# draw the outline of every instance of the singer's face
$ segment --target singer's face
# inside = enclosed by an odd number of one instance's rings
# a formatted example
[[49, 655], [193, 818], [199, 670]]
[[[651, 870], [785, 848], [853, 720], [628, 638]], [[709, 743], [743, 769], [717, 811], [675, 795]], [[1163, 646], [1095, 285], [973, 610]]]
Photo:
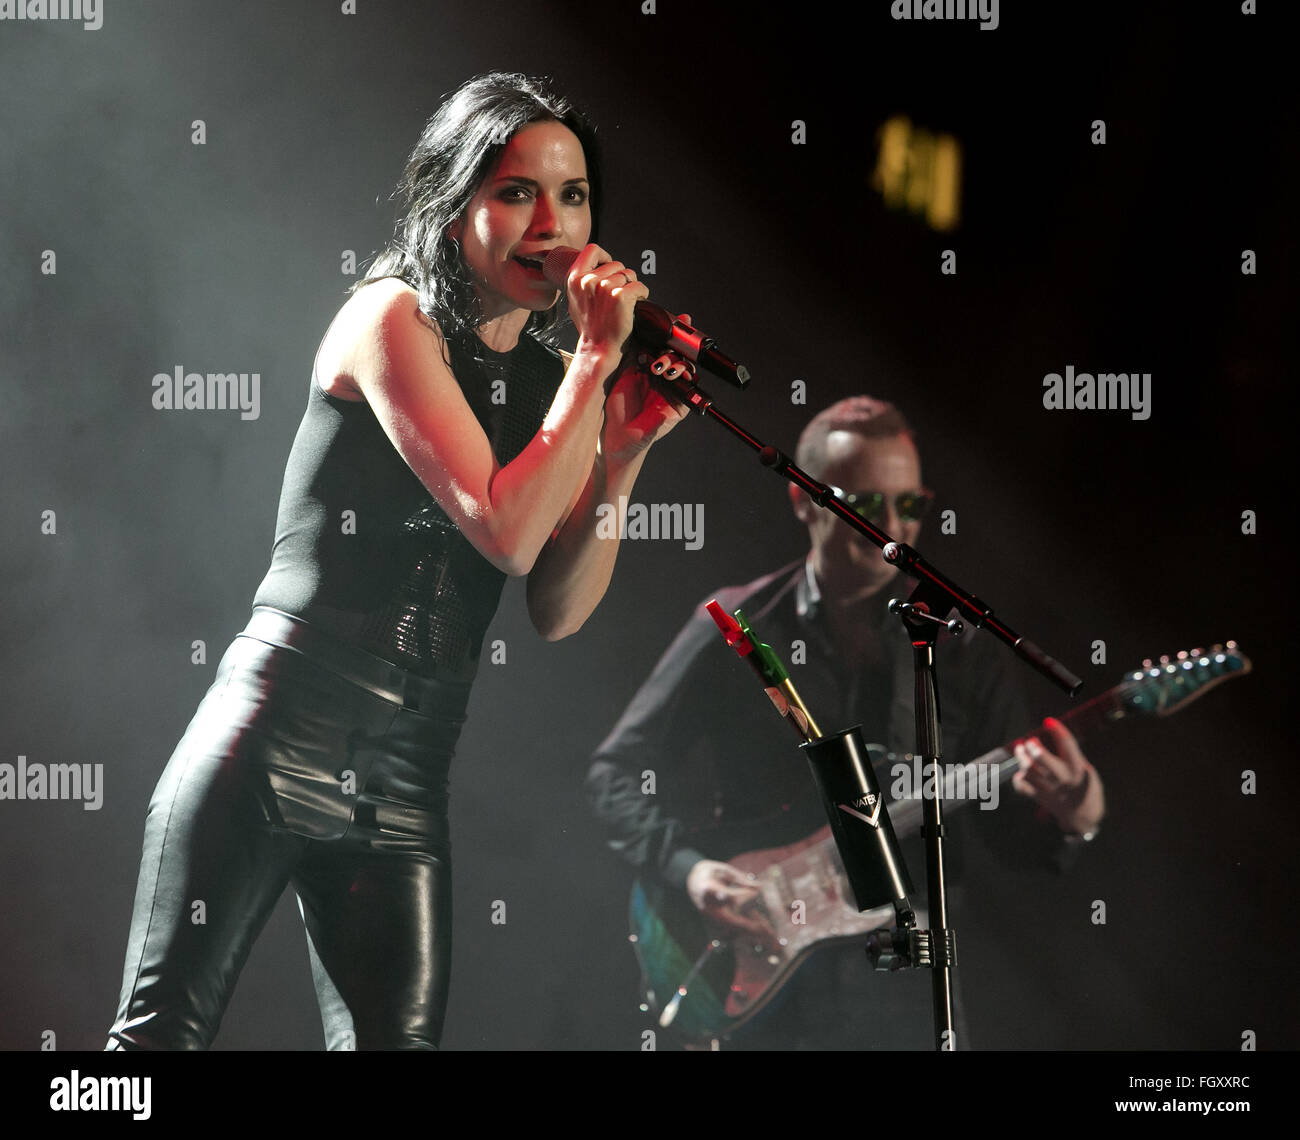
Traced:
[[[917, 491], [922, 487], [919, 454], [907, 436], [867, 439], [854, 432], [835, 431], [828, 434], [825, 449], [827, 464], [818, 477], [848, 494], [883, 493], [884, 502], [875, 526], [900, 542], [914, 544], [921, 530], [920, 520], [904, 521], [898, 514], [896, 500], [900, 494]], [[883, 559], [880, 548], [800, 493], [799, 517], [808, 527], [818, 585], [829, 600], [848, 602], [873, 596], [891, 583], [898, 571]]]
[[541, 254], [561, 245], [580, 249], [588, 244], [591, 227], [590, 189], [584, 152], [578, 136], [557, 121], [542, 121], [524, 128], [512, 137], [496, 163], [489, 170], [462, 217], [448, 229], [449, 234], [459, 240], [487, 320], [515, 309], [548, 310], [558, 299], [558, 290], [546, 280], [540, 268]]

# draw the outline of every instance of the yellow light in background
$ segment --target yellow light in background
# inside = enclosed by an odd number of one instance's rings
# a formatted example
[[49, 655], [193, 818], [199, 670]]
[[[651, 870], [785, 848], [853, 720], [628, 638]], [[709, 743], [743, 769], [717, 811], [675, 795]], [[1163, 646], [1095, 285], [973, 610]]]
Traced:
[[878, 129], [878, 160], [870, 184], [880, 192], [887, 207], [923, 215], [931, 228], [941, 231], [955, 229], [960, 217], [961, 163], [961, 146], [954, 136], [915, 128], [906, 116], [894, 116]]
[[961, 169], [961, 148], [956, 138], [950, 135], [937, 135], [935, 141], [934, 161], [932, 167], [932, 189], [927, 212], [927, 219], [932, 228], [942, 231], [955, 228], [959, 220]]

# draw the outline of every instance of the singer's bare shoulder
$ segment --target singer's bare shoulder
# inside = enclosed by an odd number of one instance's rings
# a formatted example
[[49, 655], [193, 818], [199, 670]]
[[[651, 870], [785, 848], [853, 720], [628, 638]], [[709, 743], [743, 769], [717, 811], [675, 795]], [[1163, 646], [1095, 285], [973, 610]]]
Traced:
[[357, 402], [367, 399], [358, 374], [387, 356], [396, 339], [403, 340], [412, 335], [425, 340], [430, 332], [441, 341], [436, 324], [419, 308], [417, 291], [400, 277], [383, 277], [362, 286], [345, 303], [335, 318], [321, 346], [316, 362], [317, 382], [324, 392], [343, 400]]

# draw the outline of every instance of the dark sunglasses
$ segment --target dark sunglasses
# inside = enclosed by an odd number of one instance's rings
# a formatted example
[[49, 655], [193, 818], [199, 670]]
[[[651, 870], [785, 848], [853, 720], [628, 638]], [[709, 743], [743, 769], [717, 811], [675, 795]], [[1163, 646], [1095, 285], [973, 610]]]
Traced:
[[[900, 521], [913, 522], [921, 520], [927, 512], [934, 499], [934, 492], [923, 488], [918, 490], [898, 494], [894, 499], [895, 508]], [[839, 496], [844, 503], [866, 520], [877, 525], [882, 519], [886, 498], [883, 492], [846, 493], [841, 492]]]

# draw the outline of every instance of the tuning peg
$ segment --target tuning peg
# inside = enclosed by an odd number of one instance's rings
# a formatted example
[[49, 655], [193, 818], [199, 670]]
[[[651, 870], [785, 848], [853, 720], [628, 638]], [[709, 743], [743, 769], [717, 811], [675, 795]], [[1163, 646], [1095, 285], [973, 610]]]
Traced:
[[1142, 664], [1143, 669], [1148, 669], [1152, 668], [1153, 663], [1150, 658], [1144, 658]]

